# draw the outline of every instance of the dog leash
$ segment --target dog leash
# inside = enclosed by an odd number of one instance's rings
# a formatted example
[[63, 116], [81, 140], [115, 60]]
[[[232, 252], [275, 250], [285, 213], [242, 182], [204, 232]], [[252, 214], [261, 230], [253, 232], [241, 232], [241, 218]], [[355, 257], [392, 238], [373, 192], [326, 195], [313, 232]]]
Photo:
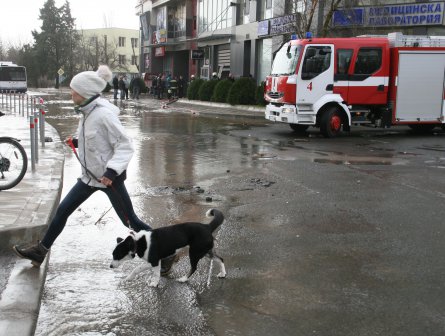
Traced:
[[[76, 149], [72, 140], [72, 138], [69, 138], [66, 142], [72, 150], [81, 166], [83, 167], [90, 176], [98, 182], [102, 182], [81, 162], [81, 161]], [[121, 196], [114, 187], [113, 183], [112, 185], [111, 183], [111, 189], [116, 193], [118, 201], [122, 210], [124, 217], [126, 223], [129, 229], [131, 229], [130, 221], [125, 210], [125, 207]]]

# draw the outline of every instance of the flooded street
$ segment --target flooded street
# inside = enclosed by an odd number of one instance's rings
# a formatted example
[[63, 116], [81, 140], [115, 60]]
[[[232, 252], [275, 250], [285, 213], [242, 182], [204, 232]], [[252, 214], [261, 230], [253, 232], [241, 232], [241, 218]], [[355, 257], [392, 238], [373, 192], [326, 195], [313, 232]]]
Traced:
[[[204, 258], [199, 264], [197, 273], [185, 284], [172, 280], [188, 272], [188, 259], [184, 253], [169, 278], [162, 278], [158, 288], [148, 288], [149, 273], [143, 273], [127, 283], [124, 279], [141, 261], [136, 259], [117, 269], [108, 268], [117, 236], [127, 236], [128, 230], [120, 222], [104, 193], [97, 192], [71, 216], [64, 231], [53, 246], [36, 335], [327, 335], [443, 335], [445, 331], [445, 262], [445, 231], [443, 227], [445, 191], [445, 134], [441, 129], [432, 135], [417, 136], [404, 129], [385, 130], [359, 129], [337, 139], [322, 139], [316, 130], [302, 136], [295, 135], [284, 125], [270, 124], [262, 120], [207, 116], [181, 103], [164, 110], [156, 100], [151, 109], [131, 103], [123, 105], [122, 122], [134, 142], [136, 151], [128, 169], [127, 188], [139, 217], [154, 227], [192, 220], [207, 222], [205, 212], [214, 206], [224, 212], [226, 220], [217, 233], [216, 250], [226, 263], [227, 279], [218, 279], [214, 267]], [[50, 102], [47, 121], [56, 127], [63, 139], [76, 131], [78, 119], [68, 98]], [[66, 153], [63, 196], [81, 173], [79, 164], [67, 146]]]

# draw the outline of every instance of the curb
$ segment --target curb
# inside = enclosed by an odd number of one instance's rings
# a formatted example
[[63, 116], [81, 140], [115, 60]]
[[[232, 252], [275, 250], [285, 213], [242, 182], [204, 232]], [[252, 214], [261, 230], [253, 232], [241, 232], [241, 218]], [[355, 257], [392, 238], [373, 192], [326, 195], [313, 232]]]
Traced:
[[49, 254], [40, 268], [30, 267], [30, 261], [22, 259], [16, 262], [8, 281], [8, 285], [2, 294], [0, 305], [0, 335], [17, 336], [34, 335], [39, 313], [42, 294], [45, 282], [49, 258]]

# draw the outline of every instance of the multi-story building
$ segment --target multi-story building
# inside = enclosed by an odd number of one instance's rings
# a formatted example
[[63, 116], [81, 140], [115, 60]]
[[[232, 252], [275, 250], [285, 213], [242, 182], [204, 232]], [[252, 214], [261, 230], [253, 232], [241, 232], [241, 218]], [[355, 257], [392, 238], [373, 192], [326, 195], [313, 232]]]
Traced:
[[[214, 71], [221, 78], [231, 73], [236, 77], [252, 75], [260, 83], [270, 71], [274, 54], [284, 41], [290, 39], [292, 35], [303, 37], [303, 27], [309, 26], [309, 31], [315, 36], [352, 36], [364, 34], [385, 34], [389, 32], [400, 31], [406, 34], [418, 34], [445, 35], [444, 16], [444, 1], [412, 0], [343, 0], [334, 12], [330, 6], [331, 2], [326, 0], [319, 0], [313, 11], [311, 7], [313, 2], [308, 0], [140, 0], [135, 8], [141, 19], [142, 40], [141, 47], [141, 71], [155, 74], [160, 73], [169, 73], [187, 78], [193, 74], [203, 78], [210, 78]], [[325, 25], [325, 20], [329, 20], [329, 25]]]
[[139, 64], [140, 45], [139, 40], [139, 30], [116, 28], [102, 28], [98, 29], [86, 29], [78, 31], [81, 37], [81, 51], [84, 55], [79, 55], [83, 63], [83, 67], [87, 70], [97, 69], [99, 64], [107, 64], [114, 74], [127, 74], [131, 75], [140, 73]]

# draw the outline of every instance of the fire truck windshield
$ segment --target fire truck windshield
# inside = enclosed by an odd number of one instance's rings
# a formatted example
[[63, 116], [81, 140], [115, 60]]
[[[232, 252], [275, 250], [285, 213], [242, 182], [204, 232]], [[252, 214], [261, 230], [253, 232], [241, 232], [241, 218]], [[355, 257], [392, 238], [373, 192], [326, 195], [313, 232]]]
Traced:
[[285, 44], [277, 53], [274, 60], [271, 72], [271, 75], [286, 75], [295, 74], [296, 70], [297, 63], [300, 55], [301, 46], [294, 46], [296, 45], [290, 46], [289, 44]]

